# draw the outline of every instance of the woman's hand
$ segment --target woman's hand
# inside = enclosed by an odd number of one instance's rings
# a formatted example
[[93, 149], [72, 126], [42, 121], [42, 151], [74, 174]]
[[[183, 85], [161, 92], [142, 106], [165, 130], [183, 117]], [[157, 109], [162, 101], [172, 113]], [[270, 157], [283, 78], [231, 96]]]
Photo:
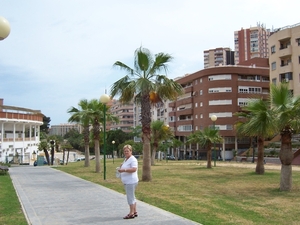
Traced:
[[117, 171], [121, 172], [119, 173], [126, 172], [126, 169], [120, 169]]

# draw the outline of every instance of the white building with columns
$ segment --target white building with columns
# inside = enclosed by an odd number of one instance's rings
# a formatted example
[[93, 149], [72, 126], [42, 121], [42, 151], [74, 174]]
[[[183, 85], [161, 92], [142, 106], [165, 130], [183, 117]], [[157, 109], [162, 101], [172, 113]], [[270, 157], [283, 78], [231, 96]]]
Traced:
[[0, 162], [10, 162], [22, 164], [33, 164], [35, 158], [38, 151], [38, 147], [40, 140], [40, 127], [43, 123], [43, 115], [41, 111], [18, 107], [13, 106], [9, 106], [3, 105], [3, 99], [0, 99]]

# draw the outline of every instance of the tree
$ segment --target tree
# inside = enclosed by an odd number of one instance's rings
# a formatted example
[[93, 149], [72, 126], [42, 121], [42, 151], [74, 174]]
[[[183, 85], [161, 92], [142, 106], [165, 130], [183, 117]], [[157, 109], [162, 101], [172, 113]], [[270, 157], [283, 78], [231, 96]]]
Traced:
[[154, 56], [151, 53], [148, 49], [140, 47], [135, 51], [134, 64], [134, 69], [119, 61], [114, 63], [114, 67], [116, 67], [127, 72], [125, 76], [114, 83], [111, 89], [111, 96], [120, 95], [120, 101], [123, 103], [129, 103], [134, 99], [135, 102], [141, 106], [142, 142], [143, 140], [143, 158], [142, 181], [152, 181], [151, 166], [151, 151], [150, 144], [151, 126], [150, 128], [151, 120], [151, 103], [155, 104], [164, 100], [175, 100], [177, 96], [183, 93], [181, 85], [161, 74], [161, 71], [167, 72], [167, 64], [173, 59], [169, 54], [159, 53]]
[[236, 123], [236, 130], [238, 134], [245, 136], [252, 137], [252, 138], [257, 137], [257, 142], [258, 152], [257, 163], [255, 171], [258, 174], [264, 174], [265, 171], [264, 166], [264, 142], [265, 138], [272, 136], [277, 129], [276, 124], [274, 121], [274, 113], [270, 108], [270, 104], [269, 100], [257, 99], [251, 99], [246, 106], [242, 108], [242, 111], [235, 114], [237, 116], [242, 119]]
[[170, 130], [169, 126], [165, 125], [163, 121], [158, 120], [151, 122], [151, 137], [153, 145], [151, 161], [151, 165], [155, 165], [155, 161], [156, 151], [158, 147], [160, 142], [165, 141], [173, 137], [174, 135], [172, 131]]
[[[93, 136], [95, 147], [95, 151], [96, 169], [96, 173], [100, 173], [100, 149], [99, 145], [100, 135], [100, 124], [104, 122], [104, 104], [100, 102], [100, 101], [96, 99], [92, 99], [89, 103], [88, 106], [88, 116], [91, 120], [93, 129], [92, 127]], [[118, 121], [118, 118], [112, 115], [106, 111], [106, 117], [107, 121]]]
[[40, 126], [40, 131], [45, 133], [47, 134], [49, 133], [50, 121], [51, 121], [50, 117], [48, 117], [44, 116], [43, 119], [43, 125]]
[[[108, 151], [109, 153], [113, 153], [113, 150], [116, 150], [115, 147], [117, 148], [118, 145], [128, 140], [132, 139], [132, 135], [121, 130], [122, 129], [119, 129], [115, 130], [111, 130], [107, 132], [107, 146], [109, 147]], [[112, 142], [113, 141], [116, 143], [112, 144]]]
[[88, 115], [88, 109], [89, 104], [88, 100], [84, 99], [83, 99], [79, 101], [78, 105], [79, 107], [78, 108], [72, 107], [68, 110], [68, 113], [72, 114], [68, 121], [71, 122], [75, 122], [80, 124], [83, 128], [83, 135], [85, 154], [85, 162], [84, 166], [87, 167], [91, 166], [90, 165], [90, 152], [89, 148], [90, 138], [89, 139], [90, 133], [90, 128], [89, 130], [90, 124], [90, 119]]
[[43, 151], [44, 151], [44, 152], [48, 165], [50, 165], [50, 159], [48, 151], [48, 146], [49, 148], [47, 140], [41, 140], [38, 146], [38, 150]]
[[[63, 152], [63, 165], [66, 161], [66, 165], [68, 164], [69, 158], [69, 153], [72, 148], [73, 150], [73, 148], [69, 142], [67, 141], [66, 141], [62, 144], [61, 148], [62, 146]], [[65, 151], [67, 151], [67, 158], [65, 161]]]
[[193, 133], [188, 136], [188, 143], [192, 143], [197, 144], [197, 143], [201, 146], [206, 148], [207, 154], [207, 168], [211, 168], [212, 167], [211, 165], [212, 155], [211, 153], [212, 143], [214, 143], [218, 142], [222, 140], [222, 138], [219, 134], [219, 130], [206, 127], [203, 131], [201, 131], [199, 130]]
[[183, 142], [175, 138], [170, 139], [172, 140], [171, 145], [174, 149], [175, 150], [174, 152], [175, 156], [175, 160], [178, 160], [178, 154], [177, 150], [178, 152], [178, 147], [182, 146], [183, 144]]
[[[64, 139], [68, 140], [68, 141], [73, 148], [74, 149], [79, 149], [81, 152], [82, 148], [85, 148], [84, 141], [84, 135], [80, 133], [77, 129], [72, 129], [64, 135]], [[84, 151], [86, 150], [84, 149], [83, 149]]]
[[292, 188], [292, 168], [293, 154], [291, 142], [292, 134], [300, 131], [300, 96], [294, 97], [291, 91], [289, 90], [288, 83], [282, 83], [277, 86], [272, 84], [270, 89], [271, 107], [274, 112], [276, 116], [273, 122], [276, 123], [279, 132], [281, 136], [281, 146], [279, 156], [282, 166], [281, 166], [280, 189], [282, 191], [290, 191]]
[[90, 136], [90, 123], [91, 125], [89, 114], [89, 101], [86, 99], [81, 99], [78, 104], [78, 108], [72, 107], [67, 112], [71, 114], [71, 116], [68, 120], [68, 122], [75, 122], [80, 124], [83, 128], [83, 134], [85, 153], [85, 162], [84, 166], [87, 167], [91, 166], [90, 165], [90, 152], [89, 148]]

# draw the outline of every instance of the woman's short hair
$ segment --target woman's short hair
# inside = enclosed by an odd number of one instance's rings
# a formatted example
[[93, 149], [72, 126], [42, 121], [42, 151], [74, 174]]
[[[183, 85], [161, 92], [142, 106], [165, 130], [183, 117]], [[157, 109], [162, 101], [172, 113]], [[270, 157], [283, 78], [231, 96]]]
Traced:
[[130, 145], [125, 145], [123, 148], [124, 151], [126, 148], [130, 150], [132, 153], [132, 146]]

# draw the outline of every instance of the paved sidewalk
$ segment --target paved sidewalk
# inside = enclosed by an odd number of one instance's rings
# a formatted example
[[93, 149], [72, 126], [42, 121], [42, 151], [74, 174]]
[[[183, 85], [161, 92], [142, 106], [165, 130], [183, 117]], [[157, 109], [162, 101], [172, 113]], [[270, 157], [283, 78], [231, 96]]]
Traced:
[[125, 220], [123, 218], [128, 212], [129, 208], [127, 204], [125, 195], [114, 191], [104, 187], [57, 170], [47, 166], [40, 166], [36, 167], [30, 166], [20, 166], [18, 167], [10, 167], [9, 172], [15, 188], [28, 221], [29, 225], [73, 225], [77, 224], [84, 225], [94, 225], [99, 224], [103, 225], [107, 224], [112, 225], [119, 224], [139, 224], [156, 225], [160, 224], [169, 225], [192, 225], [199, 224], [183, 218], [140, 201], [137, 202], [137, 209], [139, 214], [138, 218]]

